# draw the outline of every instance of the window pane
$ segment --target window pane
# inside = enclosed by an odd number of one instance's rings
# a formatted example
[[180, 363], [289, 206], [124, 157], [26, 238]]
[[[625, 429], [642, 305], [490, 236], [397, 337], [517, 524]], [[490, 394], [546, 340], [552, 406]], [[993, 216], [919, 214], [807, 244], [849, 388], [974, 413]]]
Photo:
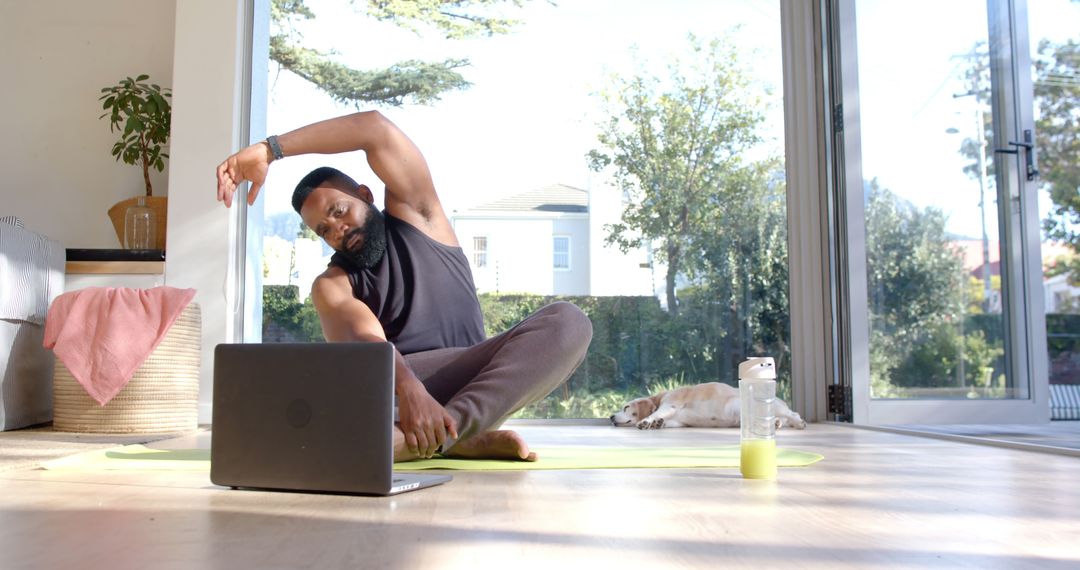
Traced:
[[[418, 105], [413, 98], [379, 107], [420, 147], [430, 165], [438, 194], [472, 266], [489, 336], [502, 332], [545, 304], [562, 299], [579, 305], [593, 321], [594, 336], [584, 363], [553, 395], [518, 414], [525, 417], [608, 417], [627, 400], [678, 385], [714, 381], [735, 384], [738, 362], [749, 356], [775, 356], [779, 365], [781, 395], [790, 394], [780, 8], [776, 0], [732, 2], [683, 1], [673, 5], [647, 0], [569, 0], [565, 2], [500, 3], [501, 16], [520, 21], [507, 32], [454, 41], [435, 30], [414, 30], [366, 17], [361, 3], [312, 3], [315, 17], [297, 22], [306, 47], [333, 53], [339, 62], [364, 70], [385, 70], [402, 60], [469, 62], [447, 71], [461, 74], [461, 84], [428, 85], [436, 95]], [[280, 133], [320, 120], [377, 105], [342, 103], [273, 62], [268, 132]], [[291, 158], [276, 165], [265, 190], [267, 215], [290, 211], [291, 186], [315, 166], [332, 165], [372, 188], [379, 205], [382, 187], [359, 152], [343, 155]], [[313, 313], [295, 314], [302, 292], [272, 315], [284, 322], [317, 320]], [[604, 22], [603, 41], [598, 41], [596, 22]], [[302, 271], [294, 284], [312, 278]]]
[[1040, 188], [1039, 199], [1043, 225], [1042, 257], [1049, 369], [1051, 420], [1080, 420], [1080, 201], [1077, 197], [1080, 184], [1080, 129], [1076, 104], [1080, 99], [1080, 45], [1076, 38], [1076, 30], [1080, 28], [1080, 3], [1044, 0], [1028, 3], [1034, 95], [1035, 126]]
[[310, 298], [310, 289], [314, 278], [324, 270], [333, 252], [308, 229], [304, 227], [299, 216], [291, 208], [287, 210], [267, 213], [263, 223], [263, 326], [262, 330], [263, 342], [319, 342], [324, 340], [318, 317]]
[[473, 237], [473, 264], [475, 268], [483, 268], [487, 267], [487, 237]]
[[555, 236], [553, 240], [553, 267], [556, 269], [570, 269], [570, 238], [565, 236]]
[[[1027, 397], [1027, 384], [1009, 373], [1005, 351], [1007, 323], [1003, 306], [998, 190], [995, 181], [987, 11], [985, 0], [959, 0], [946, 5], [925, 0], [916, 6], [879, 0], [863, 0], [856, 4], [859, 75], [859, 95], [865, 200], [870, 346], [871, 397], [879, 399]], [[910, 30], [918, 26], [933, 42], [911, 41]], [[917, 168], [909, 151], [919, 148]]]

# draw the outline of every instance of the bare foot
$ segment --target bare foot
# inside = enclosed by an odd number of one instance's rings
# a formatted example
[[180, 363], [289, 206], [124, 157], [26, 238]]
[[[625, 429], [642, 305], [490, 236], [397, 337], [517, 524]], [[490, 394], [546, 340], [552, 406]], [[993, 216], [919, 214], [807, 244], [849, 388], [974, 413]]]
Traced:
[[537, 461], [537, 453], [530, 452], [527, 445], [520, 435], [513, 431], [507, 430], [500, 430], [482, 433], [465, 440], [460, 441], [445, 453], [445, 457], [485, 459], [511, 459], [525, 461]]

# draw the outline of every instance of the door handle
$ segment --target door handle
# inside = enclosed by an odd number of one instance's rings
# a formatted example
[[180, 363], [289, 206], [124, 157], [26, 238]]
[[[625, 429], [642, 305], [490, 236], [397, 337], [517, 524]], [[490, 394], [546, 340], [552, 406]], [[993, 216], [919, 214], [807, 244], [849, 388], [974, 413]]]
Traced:
[[1020, 148], [1025, 148], [1026, 170], [1026, 179], [1030, 181], [1034, 180], [1039, 174], [1034, 163], [1034, 146], [1032, 131], [1029, 129], [1024, 131], [1024, 142], [1014, 141], [1010, 141], [1007, 143], [1015, 148], [995, 148], [994, 153], [1012, 154], [1017, 156]]

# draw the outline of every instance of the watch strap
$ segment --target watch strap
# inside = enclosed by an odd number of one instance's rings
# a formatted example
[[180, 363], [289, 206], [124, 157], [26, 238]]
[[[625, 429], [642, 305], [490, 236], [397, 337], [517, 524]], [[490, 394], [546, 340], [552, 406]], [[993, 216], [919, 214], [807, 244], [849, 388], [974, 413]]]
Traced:
[[276, 134], [271, 136], [267, 137], [266, 141], [275, 160], [284, 158], [284, 155], [278, 142]]

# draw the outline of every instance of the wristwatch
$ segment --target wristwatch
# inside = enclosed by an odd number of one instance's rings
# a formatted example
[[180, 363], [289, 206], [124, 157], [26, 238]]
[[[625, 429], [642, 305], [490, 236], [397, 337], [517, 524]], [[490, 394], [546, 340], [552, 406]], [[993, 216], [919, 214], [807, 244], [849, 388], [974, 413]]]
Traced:
[[266, 141], [275, 160], [284, 158], [284, 155], [279, 145], [277, 140], [277, 136], [273, 135], [267, 137]]

